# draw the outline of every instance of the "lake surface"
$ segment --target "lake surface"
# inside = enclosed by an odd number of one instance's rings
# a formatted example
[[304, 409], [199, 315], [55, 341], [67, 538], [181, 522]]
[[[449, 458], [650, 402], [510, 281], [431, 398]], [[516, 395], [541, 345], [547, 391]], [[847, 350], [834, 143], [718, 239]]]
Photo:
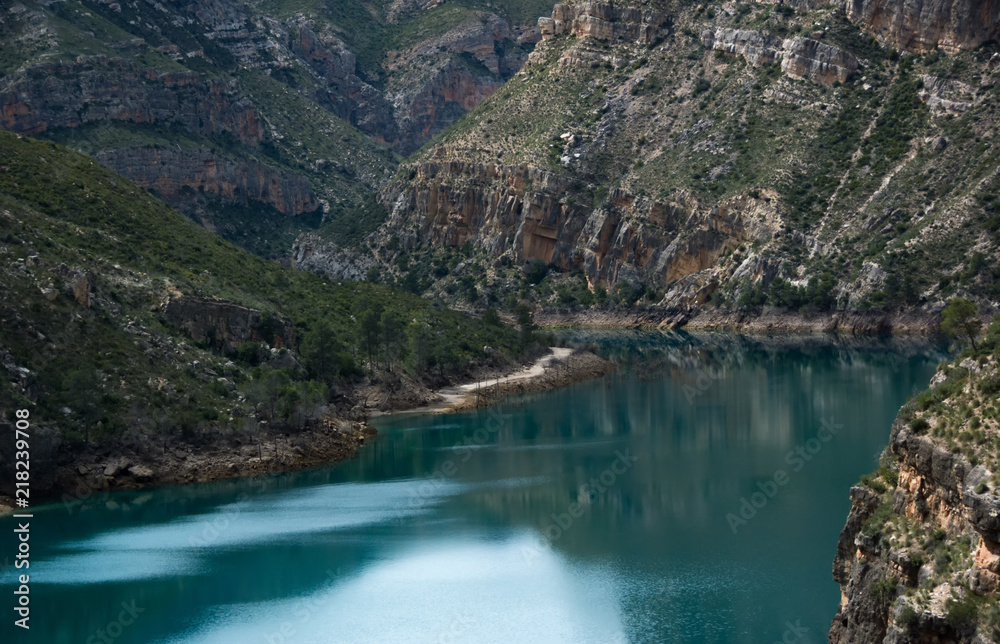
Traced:
[[[30, 636], [15, 628], [9, 606], [0, 629], [2, 642], [188, 644], [451, 643], [774, 642], [823, 642], [840, 596], [830, 574], [836, 542], [849, 510], [849, 486], [875, 467], [897, 410], [910, 394], [925, 387], [943, 353], [936, 347], [901, 340], [833, 342], [819, 338], [754, 338], [710, 334], [609, 333], [580, 335], [623, 364], [616, 374], [567, 389], [509, 399], [497, 408], [464, 415], [391, 417], [378, 421], [381, 436], [354, 460], [334, 467], [260, 479], [101, 496], [69, 512], [61, 505], [35, 510], [31, 540], [32, 614]], [[0, 559], [15, 552], [7, 517]], [[15, 571], [8, 564], [0, 575], [5, 590], [12, 587]]]

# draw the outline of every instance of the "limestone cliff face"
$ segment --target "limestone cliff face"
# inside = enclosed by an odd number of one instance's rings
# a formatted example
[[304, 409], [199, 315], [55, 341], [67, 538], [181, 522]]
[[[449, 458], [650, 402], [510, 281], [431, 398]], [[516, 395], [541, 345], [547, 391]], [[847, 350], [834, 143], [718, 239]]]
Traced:
[[318, 35], [309, 21], [299, 18], [291, 23], [289, 33], [290, 49], [320, 74], [327, 83], [327, 87], [318, 98], [332, 109], [334, 113], [351, 123], [380, 142], [393, 144], [399, 139], [399, 129], [394, 119], [392, 106], [381, 92], [357, 75], [357, 58], [334, 33], [328, 32]]
[[356, 56], [350, 52], [335, 31], [323, 28], [300, 16], [288, 25], [290, 48], [324, 78], [328, 86], [320, 97], [334, 112], [377, 140], [389, 145], [402, 154], [410, 154], [447, 126], [478, 105], [521, 68], [527, 58], [530, 41], [516, 42], [510, 25], [494, 13], [476, 12], [463, 23], [438, 36], [393, 53], [385, 65], [388, 81], [384, 90], [378, 89], [360, 76]]
[[911, 52], [923, 53], [939, 48], [947, 52], [975, 49], [987, 41], [996, 40], [1000, 32], [1000, 3], [995, 0], [923, 0], [915, 2], [904, 0], [848, 0], [846, 7], [848, 16], [888, 46]]
[[783, 72], [796, 79], [808, 79], [830, 85], [836, 82], [845, 82], [858, 70], [859, 62], [854, 56], [838, 47], [810, 39], [797, 38], [783, 39], [762, 32], [750, 30], [717, 28], [705, 30], [702, 34], [703, 43], [708, 48], [742, 56], [754, 65], [780, 63]]
[[262, 124], [252, 103], [240, 95], [235, 83], [204, 78], [194, 73], [162, 73], [122, 59], [99, 56], [79, 57], [75, 62], [37, 64], [8, 80], [0, 91], [0, 128], [29, 135], [37, 135], [57, 129], [104, 121], [117, 121], [147, 124], [174, 125], [206, 135], [227, 132], [247, 145], [257, 145], [262, 139]]
[[[1000, 501], [988, 462], [982, 463], [979, 455], [967, 456], [977, 448], [962, 448], [965, 453], [956, 452], [953, 438], [951, 446], [904, 421], [903, 412], [893, 426], [886, 457], [892, 464], [888, 471], [851, 489], [852, 508], [839, 542], [832, 572], [842, 591], [841, 604], [828, 636], [832, 644], [927, 642], [994, 642], [997, 634], [992, 604], [1000, 587]], [[976, 384], [959, 374], [957, 390], [945, 404], [956, 408], [975, 394]], [[931, 412], [921, 417], [934, 423], [936, 415]], [[989, 420], [985, 425], [971, 424], [991, 433]], [[963, 373], [980, 370], [968, 360], [970, 369]]]
[[[400, 134], [395, 146], [403, 154], [412, 153], [428, 140], [486, 99], [504, 83], [499, 76], [478, 74], [463, 63], [450, 57], [444, 57], [435, 63], [403, 75], [394, 82], [394, 90], [391, 94]], [[409, 83], [417, 75], [423, 76], [423, 82]]]
[[564, 34], [570, 34], [579, 38], [587, 37], [605, 41], [624, 40], [647, 44], [664, 34], [665, 30], [669, 28], [671, 21], [666, 13], [649, 9], [617, 5], [613, 3], [590, 0], [581, 3], [555, 5], [551, 17], [543, 17], [538, 20], [542, 38], [546, 40]]
[[568, 178], [532, 167], [446, 161], [422, 163], [410, 167], [411, 181], [389, 190], [383, 198], [394, 206], [387, 226], [407, 249], [424, 243], [456, 248], [471, 243], [496, 258], [506, 256], [521, 264], [535, 259], [567, 271], [583, 271], [591, 285], [616, 286], [623, 283], [651, 283], [662, 289], [674, 284], [679, 304], [702, 304], [712, 292], [707, 280], [684, 281], [695, 273], [716, 268], [720, 257], [747, 242], [770, 239], [776, 229], [776, 216], [764, 199], [738, 198], [714, 207], [705, 207], [687, 193], [679, 193], [669, 200], [654, 200], [619, 190], [611, 191], [605, 204], [577, 203], [565, 198], [570, 187]]
[[308, 180], [300, 175], [279, 171], [254, 161], [233, 161], [202, 150], [176, 150], [168, 148], [147, 147], [99, 152], [96, 157], [101, 163], [145, 187], [167, 202], [182, 207], [186, 201], [185, 188], [217, 195], [230, 202], [246, 204], [252, 201], [270, 204], [281, 213], [291, 216], [318, 210], [320, 204]]
[[375, 259], [361, 250], [352, 248], [343, 248], [322, 239], [315, 234], [307, 233], [300, 236], [293, 245], [291, 259], [293, 266], [299, 269], [325, 274], [337, 280], [352, 281], [360, 281], [365, 279], [370, 268], [376, 266]]

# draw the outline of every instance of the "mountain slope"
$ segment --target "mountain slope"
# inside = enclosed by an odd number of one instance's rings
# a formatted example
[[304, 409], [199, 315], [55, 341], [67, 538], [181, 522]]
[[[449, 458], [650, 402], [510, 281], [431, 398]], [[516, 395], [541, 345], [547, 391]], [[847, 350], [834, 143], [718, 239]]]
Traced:
[[[391, 214], [382, 232], [371, 239], [371, 251], [396, 280], [408, 277], [397, 265], [424, 266], [449, 249], [473, 248], [476, 262], [489, 267], [473, 285], [448, 276], [431, 292], [476, 293], [473, 302], [532, 300], [552, 307], [614, 300], [631, 304], [643, 298], [683, 312], [705, 305], [751, 310], [764, 306], [811, 310], [939, 307], [945, 298], [962, 293], [990, 303], [1000, 295], [1000, 276], [988, 258], [997, 252], [1000, 150], [996, 142], [998, 74], [993, 44], [953, 39], [957, 53], [901, 54], [878, 43], [841, 8], [755, 4], [693, 5], [679, 2], [605, 3], [588, 1], [561, 4], [540, 24], [544, 38], [523, 71], [401, 169], [380, 198]], [[536, 287], [526, 273], [534, 262], [558, 269]]]
[[49, 139], [86, 152], [235, 243], [269, 258], [285, 258], [297, 233], [353, 214], [396, 168], [394, 151], [407, 154], [481, 101], [521, 67], [535, 39], [510, 23], [524, 11], [485, 12], [488, 3], [465, 2], [455, 7], [430, 8], [333, 3], [243, 1], [181, 2], [70, 0], [62, 2], [16, 2], [0, 11], [0, 128]]
[[128, 448], [137, 457], [157, 464], [156, 452], [180, 441], [196, 450], [224, 444], [242, 444], [314, 427], [322, 419], [351, 419], [366, 412], [351, 408], [375, 390], [358, 394], [370, 381], [405, 402], [406, 388], [420, 390], [422, 379], [437, 381], [476, 364], [503, 365], [524, 349], [513, 329], [471, 319], [418, 298], [365, 284], [332, 285], [319, 276], [296, 272], [247, 253], [207, 231], [84, 155], [51, 144], [0, 132], [0, 282], [5, 293], [0, 310], [0, 420], [10, 420], [16, 408], [30, 408], [39, 452], [39, 493], [55, 470], [44, 471], [45, 452], [60, 444], [69, 460], [88, 450], [113, 456]]

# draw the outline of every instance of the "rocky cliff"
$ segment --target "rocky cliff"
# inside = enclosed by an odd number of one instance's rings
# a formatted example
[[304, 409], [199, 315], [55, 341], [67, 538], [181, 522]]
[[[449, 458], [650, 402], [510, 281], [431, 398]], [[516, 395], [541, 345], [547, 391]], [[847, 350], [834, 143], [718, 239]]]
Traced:
[[[943, 366], [928, 390], [903, 409], [894, 425], [880, 469], [851, 490], [852, 508], [838, 545], [832, 573], [842, 589], [841, 606], [829, 632], [831, 643], [914, 642], [994, 642], [1000, 635], [1000, 519], [1000, 500], [997, 496], [996, 454], [993, 444], [997, 427], [997, 364], [983, 353], [980, 359]], [[995, 324], [987, 342], [995, 343], [1000, 327]]]
[[846, 5], [848, 15], [888, 46], [906, 51], [922, 53], [939, 49], [951, 53], [963, 50], [973, 50], [987, 42], [996, 40], [1000, 32], [1000, 3], [993, 0], [932, 0], [920, 2], [906, 2], [902, 0], [849, 0]]
[[168, 203], [177, 207], [185, 206], [194, 192], [205, 192], [216, 195], [229, 202], [245, 205], [252, 201], [269, 204], [282, 214], [293, 216], [318, 210], [320, 204], [308, 180], [300, 175], [271, 168], [253, 160], [231, 160], [203, 150], [177, 150], [168, 148], [144, 147], [99, 152], [94, 157], [108, 167], [140, 184]]
[[268, 316], [259, 311], [235, 303], [222, 300], [192, 297], [166, 298], [161, 307], [164, 318], [197, 342], [208, 343], [216, 351], [231, 354], [241, 345], [248, 342], [263, 342], [277, 349], [286, 348], [292, 350], [296, 348], [294, 326], [289, 320], [273, 315]]
[[624, 40], [647, 44], [664, 35], [671, 22], [668, 14], [656, 10], [591, 0], [572, 4], [562, 3], [554, 6], [551, 17], [541, 17], [539, 22], [542, 38], [546, 40], [563, 34], [570, 34], [578, 38], [593, 38], [606, 41]]
[[835, 82], [844, 83], [858, 70], [859, 64], [856, 57], [840, 48], [811, 39], [796, 38], [782, 39], [772, 35], [750, 30], [716, 28], [706, 30], [702, 34], [703, 43], [708, 48], [742, 56], [754, 65], [779, 64], [783, 72], [796, 79], [808, 79], [831, 85]]
[[[265, 221], [258, 204], [265, 204], [288, 216], [320, 209], [328, 221], [349, 215], [397, 166], [392, 151], [409, 154], [486, 98], [522, 67], [536, 39], [524, 16], [501, 6], [453, 10], [449, 7], [410, 5], [371, 11], [356, 1], [302, 11], [250, 0], [179, 1], [160, 5], [87, 1], [80, 3], [15, 4], [0, 16], [0, 56], [0, 128], [51, 139], [90, 153], [207, 224], [224, 220], [218, 232], [266, 256], [287, 256], [294, 234], [314, 227], [320, 220]], [[193, 199], [180, 192], [186, 188], [221, 197], [217, 200]], [[240, 218], [254, 234], [240, 234]], [[246, 208], [240, 216], [232, 206]]]
[[[617, 284], [654, 278], [657, 289], [671, 288], [683, 305], [704, 303], [712, 291], [705, 282], [689, 276], [716, 265], [721, 257], [734, 252], [742, 245], [769, 240], [778, 229], [778, 219], [767, 199], [739, 198], [706, 208], [688, 193], [679, 193], [669, 200], [650, 200], [619, 190], [610, 191], [605, 208], [595, 208], [593, 203], [568, 203], [563, 196], [570, 191], [570, 183], [557, 173], [524, 166], [478, 165], [460, 162], [427, 163], [414, 167], [413, 188], [391, 199], [395, 205], [387, 226], [401, 242], [403, 248], [412, 250], [423, 244], [461, 247], [469, 243], [492, 256], [506, 256], [519, 265], [535, 260], [568, 272], [583, 272], [591, 284]], [[738, 251], [727, 265], [733, 272], [741, 267]], [[748, 265], [743, 271], [757, 270]]]
[[0, 128], [35, 136], [61, 128], [75, 128], [87, 123], [117, 121], [141, 124], [174, 126], [204, 135], [228, 133], [247, 145], [255, 146], [262, 141], [262, 123], [251, 101], [240, 95], [236, 82], [205, 78], [193, 72], [163, 73], [127, 60], [102, 56], [82, 56], [71, 62], [34, 64], [4, 79], [0, 93]]
[[[454, 126], [436, 144], [405, 163], [379, 195], [391, 214], [384, 228], [367, 240], [367, 253], [378, 260], [387, 280], [407, 280], [411, 287], [477, 304], [526, 302], [546, 307], [653, 301], [670, 310], [710, 305], [738, 315], [767, 306], [811, 312], [894, 310], [917, 306], [930, 315], [957, 292], [992, 301], [1000, 290], [1000, 274], [981, 260], [996, 250], [997, 175], [998, 71], [990, 52], [899, 56], [863, 33], [841, 8], [815, 5], [751, 5], [722, 9], [653, 2], [606, 3], [582, 1], [560, 4], [539, 23], [542, 39], [521, 71]], [[335, 245], [311, 243], [310, 267], [322, 270], [322, 253], [341, 254]], [[483, 268], [475, 278], [457, 268], [468, 264]]]

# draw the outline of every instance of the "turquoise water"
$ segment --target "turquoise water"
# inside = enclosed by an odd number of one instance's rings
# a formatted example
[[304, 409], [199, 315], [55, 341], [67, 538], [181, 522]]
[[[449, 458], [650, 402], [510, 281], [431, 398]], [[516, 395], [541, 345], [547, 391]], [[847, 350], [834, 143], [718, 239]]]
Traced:
[[[379, 421], [381, 436], [354, 460], [335, 467], [261, 479], [93, 497], [70, 512], [60, 504], [36, 512], [32, 525], [32, 628], [28, 634], [14, 628], [10, 607], [0, 629], [2, 642], [274, 644], [351, 642], [516, 643], [732, 642], [822, 642], [840, 597], [830, 572], [837, 539], [849, 509], [848, 490], [861, 474], [873, 470], [898, 408], [914, 390], [925, 387], [941, 354], [935, 347], [906, 342], [752, 339], [723, 335], [595, 334], [585, 336], [624, 365], [617, 374], [563, 390], [511, 399], [493, 410], [461, 415], [390, 417]], [[14, 554], [11, 519], [6, 519], [1, 557]], [[6, 593], [13, 589], [14, 571], [8, 565], [0, 575]]]

